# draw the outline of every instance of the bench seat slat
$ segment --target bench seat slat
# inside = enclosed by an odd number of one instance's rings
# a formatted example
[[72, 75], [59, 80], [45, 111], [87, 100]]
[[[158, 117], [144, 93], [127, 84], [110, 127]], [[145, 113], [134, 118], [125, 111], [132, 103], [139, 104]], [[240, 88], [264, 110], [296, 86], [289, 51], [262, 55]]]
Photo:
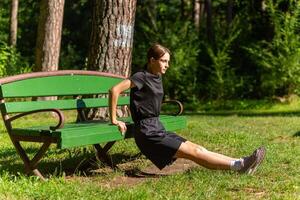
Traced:
[[[124, 136], [121, 135], [116, 126], [114, 126], [107, 124], [102, 124], [100, 129], [98, 125], [98, 127], [94, 127], [90, 129], [89, 130], [88, 132], [86, 128], [85, 128], [81, 130], [79, 128], [71, 130], [69, 129], [65, 129], [60, 131], [61, 136], [61, 142], [62, 143], [58, 144], [58, 148], [67, 148], [79, 146], [105, 142], [124, 139]], [[168, 126], [168, 131], [174, 131], [180, 129], [185, 128], [186, 121], [185, 117], [179, 117], [177, 116], [172, 119], [168, 117], [168, 120], [161, 120], [164, 125], [167, 129]], [[130, 127], [129, 125], [128, 130], [131, 130], [132, 126]]]
[[[58, 139], [59, 141], [57, 145], [61, 149], [87, 145], [100, 143], [118, 140], [124, 139], [124, 137], [119, 133], [118, 128], [107, 123], [91, 122], [93, 123], [74, 123], [66, 124], [64, 128], [54, 131], [50, 131], [48, 127], [35, 127], [23, 129], [21, 128], [13, 129], [12, 133], [16, 135], [31, 136], [50, 136]], [[168, 131], [172, 131], [180, 129], [185, 128], [186, 124], [186, 118], [182, 116], [161, 116], [160, 119], [163, 124]], [[132, 132], [132, 122], [128, 127], [128, 132]], [[122, 121], [130, 122], [129, 118]]]
[[[88, 108], [103, 107], [107, 107], [108, 103], [108, 98], [87, 98], [83, 99], [67, 99], [63, 100], [43, 101], [35, 101], [13, 102], [8, 102], [4, 104], [1, 104], [6, 111], [6, 113], [11, 113], [26, 112], [34, 110], [43, 109], [54, 108], [63, 110], [67, 110], [81, 108]], [[128, 105], [129, 103], [129, 96], [125, 96], [123, 97], [119, 97], [118, 102], [118, 106], [124, 105]]]

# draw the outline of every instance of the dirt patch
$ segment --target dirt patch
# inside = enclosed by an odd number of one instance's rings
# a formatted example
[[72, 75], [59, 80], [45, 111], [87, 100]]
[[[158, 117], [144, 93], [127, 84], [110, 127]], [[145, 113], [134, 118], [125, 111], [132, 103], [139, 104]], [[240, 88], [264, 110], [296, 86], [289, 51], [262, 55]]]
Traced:
[[112, 179], [112, 180], [104, 182], [103, 185], [107, 187], [112, 188], [122, 186], [124, 185], [129, 186], [133, 186], [137, 184], [141, 183], [147, 180], [160, 178], [161, 177], [170, 175], [183, 172], [196, 167], [198, 165], [193, 162], [185, 159], [176, 159], [178, 160], [171, 165], [166, 167], [162, 170], [159, 170], [155, 165], [151, 164], [147, 167], [143, 169], [125, 169], [124, 172], [124, 176], [117, 176]]
[[[172, 165], [165, 167], [162, 171], [149, 162], [148, 166], [142, 169], [135, 168], [133, 163], [127, 164], [129, 163], [125, 163], [118, 165], [117, 171], [122, 172], [119, 174], [113, 175], [114, 170], [109, 167], [102, 167], [93, 170], [92, 174], [95, 174], [91, 176], [71, 176], [65, 177], [69, 180], [76, 180], [80, 179], [80, 181], [97, 181], [97, 184], [109, 188], [114, 188], [124, 186], [128, 187], [136, 185], [148, 180], [158, 179], [158, 178], [175, 174], [184, 172], [189, 170], [198, 166], [197, 164], [191, 161], [184, 159], [177, 159]], [[101, 181], [95, 177], [96, 173], [98, 177], [99, 176], [106, 176], [105, 180]]]

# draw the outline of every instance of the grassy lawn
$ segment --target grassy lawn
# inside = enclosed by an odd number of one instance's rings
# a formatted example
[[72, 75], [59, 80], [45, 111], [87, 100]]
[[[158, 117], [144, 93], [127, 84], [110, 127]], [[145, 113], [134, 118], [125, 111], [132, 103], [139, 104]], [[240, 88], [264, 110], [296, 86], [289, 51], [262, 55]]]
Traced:
[[[25, 176], [21, 161], [14, 149], [2, 124], [0, 128], [0, 199], [173, 199], [290, 199], [300, 199], [300, 113], [290, 108], [269, 108], [264, 110], [256, 111], [251, 110], [218, 112], [202, 112], [186, 113], [188, 120], [188, 128], [177, 133], [214, 151], [237, 157], [249, 154], [258, 146], [265, 145], [267, 149], [267, 155], [263, 164], [254, 176], [242, 175], [228, 171], [212, 171], [199, 167], [177, 174], [155, 178], [150, 178], [136, 184], [120, 184], [116, 187], [105, 184], [126, 174], [123, 170], [109, 171], [105, 173], [104, 166], [99, 166], [100, 171], [87, 174], [77, 169], [78, 164], [87, 157], [93, 155], [92, 150], [84, 148], [67, 150], [56, 150], [54, 144], [40, 164], [41, 171], [50, 179], [45, 183], [34, 177]], [[129, 167], [141, 169], [151, 164], [143, 156], [133, 160], [129, 158], [138, 152], [133, 140], [128, 140], [117, 143], [110, 152], [113, 158], [122, 166], [129, 162]], [[19, 121], [20, 126], [32, 125], [37, 118], [40, 123], [47, 123], [49, 116], [42, 115], [42, 117]], [[36, 145], [26, 144], [27, 150], [32, 153], [37, 149]]]

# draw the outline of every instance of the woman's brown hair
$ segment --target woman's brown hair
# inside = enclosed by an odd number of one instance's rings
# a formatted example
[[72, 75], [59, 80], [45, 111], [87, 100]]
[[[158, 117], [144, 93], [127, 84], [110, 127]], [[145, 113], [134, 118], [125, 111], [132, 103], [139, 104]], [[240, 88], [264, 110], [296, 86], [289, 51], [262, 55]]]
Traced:
[[164, 56], [165, 53], [167, 53], [171, 54], [169, 49], [157, 43], [153, 44], [148, 50], [147, 55], [147, 61], [149, 62], [151, 58], [153, 58], [157, 60], [163, 56]]

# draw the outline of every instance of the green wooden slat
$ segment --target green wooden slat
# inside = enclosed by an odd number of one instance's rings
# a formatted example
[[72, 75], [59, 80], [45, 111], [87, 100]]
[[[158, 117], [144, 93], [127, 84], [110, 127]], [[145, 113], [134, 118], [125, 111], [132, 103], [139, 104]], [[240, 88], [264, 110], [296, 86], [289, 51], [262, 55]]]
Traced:
[[57, 136], [61, 138], [60, 142], [58, 144], [58, 148], [69, 148], [79, 146], [89, 145], [94, 144], [106, 142], [117, 140], [124, 139], [124, 136], [121, 135], [116, 126], [110, 125], [108, 123], [104, 124], [97, 123], [93, 123], [89, 126], [85, 126], [87, 124], [83, 124], [84, 126], [83, 128], [71, 128], [61, 129], [54, 132], [53, 133], [54, 136]]
[[[104, 131], [108, 130], [107, 129], [111, 130], [112, 129], [117, 129], [115, 128], [116, 126], [111, 125], [110, 122], [93, 122], [89, 123], [73, 123], [65, 125], [61, 130], [61, 131], [68, 132], [66, 135], [68, 136], [66, 137], [73, 137], [73, 134], [77, 136], [76, 130], [80, 129], [80, 131], [97, 129], [102, 128], [99, 130]], [[182, 116], [176, 116], [178, 117], [172, 116], [165, 116], [165, 118], [159, 120], [165, 125], [174, 123], [173, 127], [182, 127], [183, 124], [184, 126], [186, 122], [186, 118]], [[131, 119], [129, 121], [128, 117], [126, 120], [122, 120], [131, 123], [133, 123]], [[177, 123], [178, 125], [178, 126], [176, 125]], [[60, 130], [61, 129], [57, 130], [60, 131]], [[83, 133], [84, 135], [86, 134], [84, 133]]]
[[0, 94], [4, 97], [24, 97], [47, 96], [53, 96], [85, 94], [90, 94], [107, 93], [109, 88], [110, 88], [118, 83], [124, 79], [112, 77], [95, 76], [87, 75], [62, 75], [60, 76], [54, 76], [33, 78], [17, 81], [1, 85], [1, 89]]
[[61, 138], [61, 142], [59, 143], [58, 144], [58, 148], [69, 148], [73, 147], [89, 145], [94, 144], [104, 143], [108, 142], [113, 141], [124, 139], [124, 135], [123, 137], [118, 130], [114, 130], [114, 131], [101, 132], [101, 135], [98, 130], [98, 132], [94, 132], [94, 134], [90, 134], [89, 136], [81, 137], [69, 137]]
[[[26, 128], [17, 128], [13, 129], [13, 134], [24, 135], [38, 136], [39, 135], [46, 135], [58, 137], [65, 137], [61, 135], [63, 131], [65, 135], [66, 133], [66, 137], [77, 137], [82, 135], [84, 136], [88, 136], [89, 134], [89, 130], [93, 131], [94, 130], [100, 130], [99, 133], [102, 132], [114, 130], [117, 130], [116, 126], [110, 125], [109, 121], [104, 123], [97, 122], [93, 122], [91, 123], [68, 123], [64, 125], [64, 127], [53, 132], [49, 130], [49, 126], [38, 126]], [[183, 116], [176, 116], [178, 117], [170, 116], [166, 116], [164, 116], [169, 118], [167, 118], [161, 119], [162, 124], [163, 123], [167, 130], [173, 129], [177, 127], [178, 128], [182, 128], [186, 127], [186, 118]], [[133, 123], [132, 120], [131, 120], [127, 118], [126, 122], [130, 122]], [[78, 132], [75, 131], [78, 129], [81, 135], [78, 135]], [[42, 130], [44, 130], [43, 134]]]
[[[66, 133], [65, 132], [64, 137], [61, 137], [61, 141], [58, 145], [58, 148], [68, 148], [80, 146], [89, 145], [99, 143], [104, 143], [112, 141], [116, 141], [119, 140], [124, 139], [124, 136], [122, 136], [115, 126], [112, 126], [111, 129], [101, 130], [93, 130], [95, 131], [90, 130], [84, 135], [79, 136], [75, 136], [75, 134], [69, 135], [71, 134]], [[173, 131], [177, 130], [182, 129], [185, 127], [185, 123], [177, 120], [177, 123], [174, 122], [169, 124], [170, 123], [164, 123], [164, 124], [168, 131]], [[86, 134], [89, 133], [91, 134]]]
[[[105, 143], [110, 141], [114, 141], [124, 139], [124, 135], [123, 137], [118, 130], [117, 126], [110, 125], [109, 122], [103, 123], [92, 122], [93, 123], [75, 123], [65, 124], [64, 128], [53, 131], [48, 131], [47, 133], [43, 133], [39, 130], [49, 130], [49, 126], [41, 127], [34, 127], [26, 129], [13, 129], [13, 134], [20, 135], [27, 135], [36, 136], [45, 135], [55, 137], [60, 139], [57, 145], [58, 148], [69, 148], [74, 147], [94, 144], [99, 143]], [[160, 119], [163, 124], [168, 131], [173, 131], [185, 128], [186, 126], [186, 118], [183, 116], [161, 116]], [[132, 120], [126, 117], [126, 121], [130, 121]]]
[[[1, 105], [4, 106], [4, 110], [6, 110], [6, 113], [26, 112], [34, 110], [43, 109], [54, 108], [64, 110], [74, 109], [79, 108], [85, 108], [104, 107], [108, 107], [108, 98], [88, 98], [84, 99], [70, 99], [66, 100], [44, 101], [38, 101], [16, 102], [8, 102]], [[129, 105], [129, 97], [127, 96], [125, 97], [119, 97], [118, 101], [118, 105]]]
[[[82, 129], [71, 128], [62, 130], [58, 133], [61, 137], [61, 141], [58, 145], [59, 148], [67, 148], [84, 145], [91, 144], [107, 142], [117, 140], [124, 139], [124, 136], [121, 135], [116, 126], [106, 125], [101, 125], [95, 126], [95, 124], [91, 124], [91, 126], [87, 126]], [[165, 116], [165, 119], [161, 120], [164, 125], [168, 131], [173, 131], [185, 128], [186, 126], [186, 118], [181, 116], [177, 117], [171, 116]]]

